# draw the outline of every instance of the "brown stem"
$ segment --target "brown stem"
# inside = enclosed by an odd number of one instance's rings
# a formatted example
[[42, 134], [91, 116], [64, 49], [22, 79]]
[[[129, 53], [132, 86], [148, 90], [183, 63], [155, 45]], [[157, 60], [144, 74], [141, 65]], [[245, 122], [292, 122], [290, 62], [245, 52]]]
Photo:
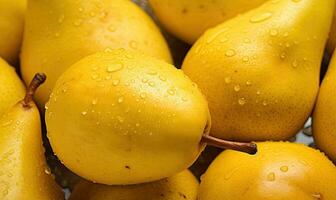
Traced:
[[230, 149], [247, 153], [252, 155], [257, 153], [257, 146], [256, 144], [251, 142], [252, 143], [234, 142], [221, 139], [205, 134], [203, 134], [201, 142], [208, 144], [208, 145], [213, 146], [224, 149]]
[[30, 108], [30, 103], [33, 99], [35, 92], [38, 87], [45, 82], [46, 78], [46, 75], [43, 73], [36, 73], [34, 77], [30, 83], [27, 89], [27, 91], [24, 100], [23, 99], [22, 103], [25, 108]]

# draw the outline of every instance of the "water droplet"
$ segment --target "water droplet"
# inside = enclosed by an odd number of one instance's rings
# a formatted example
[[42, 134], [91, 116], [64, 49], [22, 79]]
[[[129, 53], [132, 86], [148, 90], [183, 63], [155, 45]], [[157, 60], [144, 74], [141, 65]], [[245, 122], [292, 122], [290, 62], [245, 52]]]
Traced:
[[152, 75], [157, 75], [157, 72], [153, 70], [151, 70], [147, 72], [147, 74]]
[[109, 80], [113, 77], [111, 75], [107, 75], [105, 78], [107, 80]]
[[115, 86], [116, 86], [121, 82], [118, 80], [113, 80], [112, 84]]
[[118, 121], [121, 123], [125, 122], [124, 121], [124, 118], [120, 116], [117, 116]]
[[231, 49], [230, 49], [226, 51], [225, 54], [227, 57], [231, 57], [235, 55], [236, 54], [235, 50]]
[[231, 82], [231, 77], [226, 77], [225, 79], [225, 83], [228, 84]]
[[280, 169], [282, 172], [287, 172], [288, 170], [288, 166], [281, 166]]
[[314, 193], [316, 194], [312, 194], [312, 197], [317, 200], [322, 200], [323, 198], [322, 194], [318, 193]]
[[92, 101], [92, 105], [96, 105], [98, 103], [98, 99], [93, 99]]
[[142, 99], [146, 98], [146, 94], [145, 93], [141, 93], [140, 96]]
[[159, 79], [162, 81], [166, 81], [166, 78], [163, 76], [159, 76]]
[[175, 91], [171, 89], [168, 89], [167, 92], [169, 95], [174, 95], [175, 93]]
[[272, 16], [272, 13], [270, 12], [266, 12], [264, 13], [260, 13], [250, 18], [250, 22], [254, 23], [258, 23], [264, 21], [268, 19]]
[[281, 60], [282, 59], [285, 59], [286, 55], [285, 51], [284, 53], [283, 51], [280, 55]]
[[273, 172], [269, 173], [267, 176], [267, 180], [270, 181], [274, 181], [275, 179], [275, 173]]
[[267, 106], [268, 105], [266, 101], [264, 101], [262, 102], [263, 106]]
[[295, 59], [292, 63], [292, 67], [295, 68], [297, 68], [298, 64], [298, 61], [296, 60]]
[[252, 82], [248, 80], [247, 82], [246, 80], [246, 85], [248, 86], [252, 85]]
[[51, 173], [51, 170], [48, 168], [47, 168], [43, 171], [48, 175], [52, 174]]
[[278, 30], [276, 29], [271, 29], [270, 31], [270, 35], [273, 36], [277, 36], [278, 34]]
[[115, 32], [116, 31], [116, 27], [112, 25], [111, 24], [108, 28], [109, 31], [111, 32]]
[[93, 17], [97, 14], [96, 13], [92, 11], [91, 13], [90, 11], [90, 16]]
[[94, 71], [96, 71], [100, 68], [97, 66], [95, 66], [91, 68], [93, 72]]
[[90, 77], [94, 80], [95, 80], [100, 76], [98, 74], [94, 74]]
[[221, 29], [222, 30], [216, 32], [209, 36], [206, 42], [208, 44], [209, 44], [214, 41], [217, 37], [228, 30], [228, 28], [225, 28]]
[[7, 120], [4, 122], [2, 124], [3, 127], [8, 126], [13, 123], [13, 120], [9, 119], [11, 120]]
[[108, 47], [109, 48], [105, 48], [104, 51], [106, 53], [111, 53], [113, 50], [112, 49]]
[[137, 49], [138, 45], [138, 43], [136, 41], [132, 40], [131, 42], [130, 40], [129, 46], [133, 49]]
[[155, 86], [155, 83], [151, 81], [147, 84], [152, 87]]
[[78, 26], [80, 26], [82, 23], [83, 22], [82, 19], [78, 19], [74, 21], [73, 24], [73, 25]]
[[228, 38], [224, 37], [225, 38], [221, 38], [220, 41], [222, 43], [224, 43], [228, 41]]
[[124, 100], [124, 98], [122, 96], [118, 98], [118, 103], [122, 103]]
[[182, 101], [186, 102], [187, 100], [187, 98], [186, 97], [182, 97]]
[[248, 56], [244, 56], [242, 60], [244, 61], [242, 62], [248, 62], [249, 60]]
[[58, 23], [62, 23], [63, 22], [65, 17], [63, 13], [62, 16], [61, 14], [58, 20]]
[[147, 83], [148, 81], [148, 79], [144, 78], [142, 80], [143, 83]]
[[59, 37], [60, 35], [59, 31], [58, 33], [57, 31], [55, 34], [55, 37]]
[[138, 127], [141, 125], [138, 123], [135, 124], [137, 128]]
[[106, 69], [107, 72], [112, 73], [110, 72], [115, 72], [121, 70], [123, 68], [123, 64], [119, 63], [115, 64], [111, 66], [108, 66]]
[[245, 98], [239, 98], [238, 103], [240, 105], [244, 105], [246, 102]]
[[251, 40], [249, 39], [244, 39], [244, 41], [242, 42], [247, 43], [251, 43]]
[[234, 91], [238, 92], [239, 90], [240, 92], [241, 87], [240, 89], [240, 85], [235, 85], [234, 87]]

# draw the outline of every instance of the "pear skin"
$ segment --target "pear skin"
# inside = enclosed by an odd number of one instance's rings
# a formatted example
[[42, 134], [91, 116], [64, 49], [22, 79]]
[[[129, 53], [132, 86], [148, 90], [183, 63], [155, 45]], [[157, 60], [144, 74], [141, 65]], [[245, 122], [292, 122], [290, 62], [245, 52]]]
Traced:
[[26, 8], [26, 0], [0, 0], [0, 56], [8, 62], [15, 65], [17, 60], [18, 62], [20, 48], [21, 48], [22, 39], [24, 23], [24, 16]]
[[195, 177], [187, 170], [168, 178], [154, 182], [142, 184], [126, 186], [110, 186], [92, 183], [85, 181], [80, 182], [75, 188], [71, 195], [70, 200], [126, 200], [158, 200], [156, 199], [165, 200], [196, 200], [197, 198], [198, 186], [199, 184]]
[[336, 15], [335, 8], [334, 12], [333, 19], [330, 32], [326, 48], [327, 52], [330, 56], [333, 54], [334, 49], [336, 45]]
[[35, 200], [39, 199], [52, 200], [64, 200], [63, 193], [54, 181], [47, 167], [44, 155], [44, 148], [42, 143], [41, 128], [39, 112], [32, 99], [33, 90], [28, 90], [26, 99], [18, 103], [5, 114], [4, 114], [0, 120], [0, 200]]
[[40, 1], [33, 0], [28, 2], [28, 6], [26, 16], [25, 30], [22, 49], [21, 62], [21, 69], [24, 80], [27, 84], [38, 70], [47, 74], [48, 79], [44, 85], [37, 91], [36, 98], [40, 108], [44, 108], [44, 105], [47, 101], [57, 79], [65, 70], [77, 61], [86, 56], [99, 51], [110, 51], [114, 49], [122, 48], [143, 53], [172, 63], [172, 60], [168, 46], [160, 31], [148, 15], [129, 0], [93, 0], [89, 1], [85, 0], [76, 1], [70, 0], [38, 0]]
[[142, 183], [154, 181], [169, 177], [188, 168], [197, 158], [206, 144], [243, 151], [252, 154], [256, 152], [256, 146], [252, 143], [238, 143], [216, 139], [208, 134], [211, 126], [208, 106], [204, 96], [193, 82], [179, 70], [164, 61], [140, 54], [124, 50], [115, 50], [111, 52], [100, 52], [89, 56], [79, 61], [71, 67], [59, 78], [46, 106], [46, 122], [49, 141], [55, 153], [65, 166], [80, 176], [90, 181], [110, 185], [125, 185]]
[[190, 44], [192, 44], [208, 29], [236, 16], [259, 6], [267, 0], [223, 0], [219, 1], [207, 0], [148, 0], [151, 6], [162, 25], [171, 33], [177, 37]]
[[25, 95], [25, 87], [24, 85], [16, 73], [14, 68], [9, 65], [6, 61], [1, 58], [0, 59], [0, 89], [1, 93], [0, 98], [0, 116], [1, 116], [7, 111], [15, 105], [18, 101], [22, 100]]
[[335, 70], [336, 64], [336, 58], [335, 53], [330, 64], [326, 75], [323, 80], [322, 84], [320, 88], [318, 97], [317, 102], [315, 106], [313, 117], [313, 134], [315, 143], [317, 147], [327, 154], [332, 161], [336, 162], [336, 119], [335, 115], [336, 111], [336, 68]]
[[320, 65], [332, 18], [335, 0], [318, 1], [314, 0], [276, 0], [267, 2], [261, 6], [247, 13], [232, 19], [209, 30], [196, 42], [186, 57], [182, 66], [183, 71], [197, 84], [208, 100], [212, 119], [212, 125], [211, 135], [225, 139], [243, 141], [272, 140], [284, 140], [290, 138], [299, 131], [310, 114], [312, 110], [318, 90], [319, 82]]
[[263, 200], [277, 200], [292, 199], [309, 200], [336, 199], [336, 186], [335, 182], [336, 178], [336, 168], [330, 160], [323, 154], [317, 150], [311, 148], [300, 144], [285, 142], [265, 142], [261, 143], [257, 143], [258, 147], [258, 153], [254, 156], [236, 152], [229, 150], [220, 154], [210, 166], [206, 172], [202, 177], [198, 196], [199, 200]]

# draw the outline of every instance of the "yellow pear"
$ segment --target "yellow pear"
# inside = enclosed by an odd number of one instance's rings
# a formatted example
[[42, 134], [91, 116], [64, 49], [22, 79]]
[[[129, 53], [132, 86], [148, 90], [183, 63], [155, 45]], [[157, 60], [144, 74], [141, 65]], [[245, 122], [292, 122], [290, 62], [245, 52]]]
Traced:
[[335, 12], [336, 10], [334, 10], [333, 20], [332, 22], [331, 29], [329, 35], [329, 37], [326, 48], [327, 49], [327, 53], [331, 54], [330, 55], [330, 57], [333, 53], [334, 49], [336, 45], [336, 12]]
[[18, 58], [21, 45], [23, 32], [24, 22], [24, 15], [26, 7], [26, 0], [0, 0], [0, 57], [4, 58], [4, 59], [14, 65]]
[[326, 75], [322, 83], [319, 93], [313, 116], [313, 132], [315, 143], [319, 149], [323, 151], [336, 163], [336, 114], [335, 116], [336, 110], [336, 68], [335, 70], [336, 64], [336, 54], [334, 54], [330, 64]]
[[26, 16], [26, 20], [21, 59], [21, 69], [24, 80], [27, 84], [37, 71], [45, 72], [48, 77], [48, 80], [37, 93], [37, 102], [41, 108], [47, 101], [57, 79], [65, 70], [81, 58], [98, 51], [109, 51], [112, 49], [122, 48], [136, 51], [165, 60], [168, 62], [172, 62], [170, 53], [166, 42], [157, 27], [147, 14], [129, 0], [93, 0], [89, 1], [83, 0], [78, 1], [68, 0], [41, 0], [39, 1], [33, 0], [28, 2], [28, 7]]
[[199, 184], [195, 177], [187, 170], [184, 171], [168, 178], [154, 182], [142, 184], [126, 186], [110, 186], [92, 183], [84, 181], [80, 182], [75, 188], [71, 195], [70, 200], [159, 200], [196, 200], [197, 198], [198, 186]]
[[[143, 55], [122, 50], [116, 50], [111, 52], [100, 52], [89, 56], [79, 61], [67, 70], [58, 80], [46, 106], [46, 122], [49, 140], [56, 155], [69, 169], [84, 178], [95, 182], [110, 185], [118, 185], [144, 183], [169, 177], [188, 168], [196, 159], [207, 143], [222, 146], [223, 141], [217, 140], [208, 135], [210, 127], [210, 118], [207, 103], [204, 97], [195, 85], [179, 70], [164, 61]], [[255, 154], [255, 144], [233, 144], [226, 142], [226, 146]]]
[[190, 44], [194, 43], [206, 30], [238, 15], [259, 6], [267, 0], [221, 0], [217, 1], [211, 0], [148, 0], [156, 15], [164, 27], [168, 29], [173, 34], [184, 41]]
[[0, 200], [35, 200], [39, 199], [52, 200], [63, 200], [63, 194], [54, 181], [48, 171], [44, 155], [44, 150], [42, 142], [40, 118], [38, 110], [32, 100], [35, 89], [45, 80], [45, 75], [37, 74], [29, 87], [25, 98], [10, 109], [9, 113], [4, 114], [0, 120]]
[[13, 106], [20, 100], [25, 96], [25, 88], [19, 77], [17, 75], [14, 68], [10, 66], [7, 62], [0, 58], [0, 93], [1, 91], [0, 100], [0, 116]]
[[263, 143], [258, 143], [258, 154], [251, 156], [232, 151], [225, 151], [217, 157], [202, 177], [199, 192], [199, 200], [247, 200], [292, 200], [296, 199], [301, 200], [329, 200], [336, 199], [336, 186], [335, 182], [336, 178], [336, 168], [331, 161], [326, 158], [321, 152], [301, 144], [285, 142], [265, 142]]
[[317, 1], [313, 0], [278, 0], [267, 2], [261, 6], [247, 13], [221, 24], [205, 33], [195, 44], [189, 52], [182, 66], [183, 71], [198, 85], [208, 100], [213, 123], [211, 134], [225, 139], [246, 141], [257, 140], [281, 140], [290, 138], [300, 130], [312, 110], [319, 86], [319, 73], [324, 47], [328, 34], [334, 7], [334, 0]]

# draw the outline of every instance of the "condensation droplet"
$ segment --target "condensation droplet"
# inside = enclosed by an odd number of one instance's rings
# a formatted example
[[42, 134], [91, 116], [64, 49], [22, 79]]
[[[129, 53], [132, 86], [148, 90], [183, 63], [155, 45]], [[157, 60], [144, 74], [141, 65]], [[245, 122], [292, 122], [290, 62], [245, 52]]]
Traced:
[[245, 98], [239, 98], [238, 103], [240, 105], [244, 105], [246, 102]]
[[151, 81], [147, 84], [152, 87], [155, 86], [155, 83]]
[[168, 89], [167, 92], [169, 95], [174, 95], [175, 93], [175, 91], [171, 89]]
[[142, 99], [146, 98], [146, 94], [145, 93], [141, 93], [140, 96]]
[[275, 181], [275, 173], [273, 172], [269, 173], [267, 176], [267, 180], [270, 181]]
[[87, 111], [84, 111], [80, 113], [84, 116], [87, 115]]
[[63, 22], [65, 18], [64, 14], [60, 15], [60, 16], [58, 20], [58, 23], [63, 23]]
[[250, 22], [254, 23], [258, 23], [264, 21], [268, 19], [272, 16], [272, 13], [270, 12], [263, 12], [265, 13], [260, 13], [250, 18]]
[[112, 84], [115, 86], [116, 86], [121, 82], [118, 80], [113, 80]]
[[130, 40], [129, 46], [133, 49], [137, 49], [138, 45], [138, 43], [136, 41], [132, 40], [131, 42]]
[[92, 101], [92, 105], [96, 105], [98, 103], [98, 99], [93, 99]]
[[240, 92], [241, 87], [240, 89], [240, 85], [235, 85], [234, 87], [234, 91], [238, 92], [239, 90]]
[[242, 58], [243, 62], [248, 62], [249, 60], [248, 56], [245, 56]]
[[278, 30], [276, 29], [271, 29], [270, 31], [270, 35], [273, 36], [277, 36], [278, 34]]
[[121, 70], [123, 68], [123, 64], [119, 63], [112, 65], [107, 67], [106, 71], [110, 73], [113, 72], [115, 72]]
[[295, 68], [297, 68], [298, 64], [298, 61], [296, 60], [295, 59], [292, 63], [292, 67]]
[[166, 78], [163, 76], [159, 76], [159, 79], [162, 81], [166, 81]]
[[288, 170], [288, 166], [281, 166], [280, 169], [282, 172], [287, 172]]
[[226, 51], [225, 54], [227, 57], [231, 57], [235, 55], [236, 54], [235, 50], [231, 49], [230, 49]]
[[124, 98], [122, 96], [118, 98], [118, 103], [122, 103], [124, 100]]
[[252, 82], [248, 80], [247, 82], [246, 80], [246, 85], [248, 86], [252, 85]]
[[224, 81], [225, 81], [225, 83], [229, 84], [231, 81], [231, 77], [226, 77]]
[[112, 25], [111, 24], [108, 28], [109, 31], [111, 32], [115, 32], [116, 31], [116, 27]]

